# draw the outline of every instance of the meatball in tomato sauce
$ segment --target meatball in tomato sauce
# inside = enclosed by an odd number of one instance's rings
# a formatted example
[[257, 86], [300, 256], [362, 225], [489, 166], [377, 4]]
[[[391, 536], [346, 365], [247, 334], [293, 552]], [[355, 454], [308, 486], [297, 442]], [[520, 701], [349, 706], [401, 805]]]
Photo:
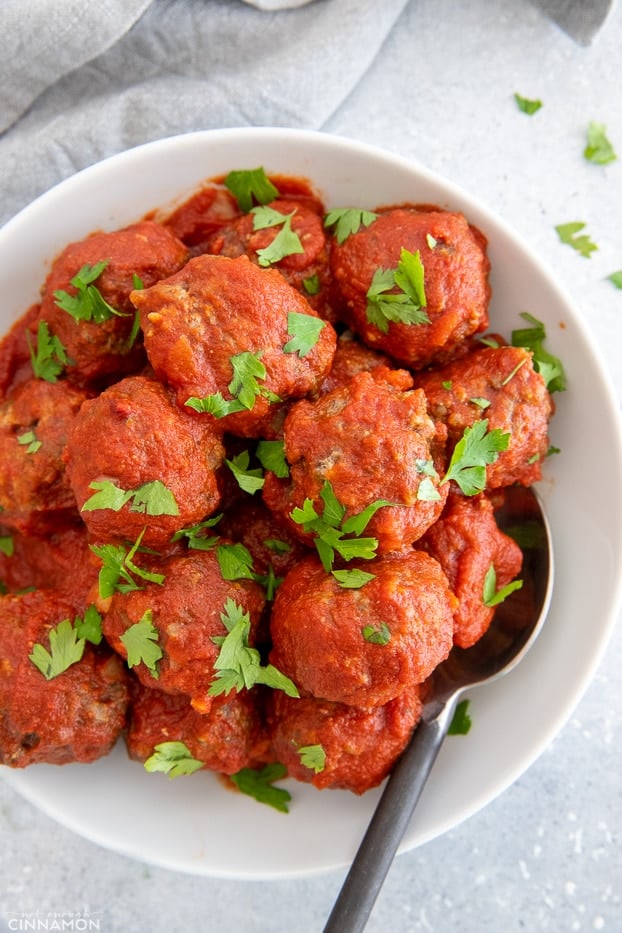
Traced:
[[[325, 484], [330, 484], [333, 494], [344, 509], [344, 521], [360, 513], [379, 499], [383, 503], [366, 525], [365, 534], [377, 538], [379, 554], [397, 550], [416, 541], [441, 513], [448, 485], [441, 485], [437, 471], [428, 469], [426, 465], [440, 467], [444, 448], [444, 431], [429, 417], [424, 392], [412, 390], [412, 379], [406, 371], [379, 367], [371, 373], [361, 372], [344, 385], [312, 401], [302, 400], [291, 407], [284, 424], [284, 452], [290, 467], [290, 479], [282, 481], [268, 472], [262, 494], [269, 507], [288, 520], [293, 530], [303, 533], [305, 528], [292, 520], [292, 511], [303, 506], [306, 499], [311, 500], [317, 514], [322, 515]], [[434, 491], [433, 496], [424, 494], [426, 471], [434, 475], [426, 476]], [[303, 538], [312, 543], [307, 533]]]
[[[312, 391], [330, 368], [336, 345], [336, 335], [329, 322], [321, 321], [305, 299], [275, 269], [261, 269], [244, 256], [234, 259], [221, 256], [201, 255], [189, 261], [181, 271], [150, 288], [132, 293], [132, 300], [140, 312], [147, 354], [157, 377], [174, 388], [180, 407], [196, 399], [203, 418], [218, 423], [222, 430], [244, 436], [261, 436], [274, 418], [273, 408], [290, 398], [299, 398]], [[301, 346], [296, 340], [296, 331], [311, 327], [313, 336]]]
[[39, 379], [31, 379], [14, 389], [0, 406], [0, 460], [2, 467], [0, 474], [0, 518], [3, 526], [25, 533], [44, 533], [77, 514], [75, 500], [66, 472], [63, 456], [67, 441], [82, 405], [88, 396], [84, 391], [65, 382], [50, 383]]
[[271, 618], [272, 649], [270, 661], [293, 680], [301, 693], [349, 705], [367, 707], [384, 705], [408, 688], [424, 681], [436, 666], [448, 656], [453, 640], [455, 597], [438, 562], [425, 553], [412, 550], [403, 554], [355, 563], [358, 569], [373, 576], [359, 589], [341, 587], [333, 575], [326, 572], [318, 558], [311, 555], [290, 571], [277, 591]]
[[[142, 287], [148, 287], [164, 277], [172, 274], [187, 261], [188, 250], [169, 229], [153, 221], [144, 221], [113, 232], [95, 233], [81, 241], [68, 245], [54, 262], [45, 283], [40, 311], [39, 320], [46, 322], [51, 334], [62, 343], [70, 363], [66, 369], [67, 377], [77, 382], [96, 383], [104, 378], [138, 370], [145, 360], [142, 351], [133, 339], [135, 311], [128, 297], [139, 281]], [[73, 314], [60, 305], [67, 303], [61, 293], [74, 300], [80, 291], [72, 281], [81, 273], [86, 288], [97, 289], [101, 297], [113, 310], [102, 310], [101, 301], [95, 299], [98, 306], [92, 314], [87, 308]], [[104, 266], [100, 274], [90, 283], [84, 275], [84, 266], [93, 271], [100, 263]]]
[[[264, 606], [264, 593], [259, 585], [250, 579], [227, 580], [223, 578], [216, 550], [204, 551], [197, 550], [159, 560], [145, 555], [142, 559], [149, 572], [158, 574], [159, 579], [148, 583], [141, 589], [114, 593], [103, 621], [103, 631], [110, 644], [131, 666], [142, 684], [168, 693], [186, 695], [198, 711], [207, 712], [213, 702], [209, 691], [216, 674], [214, 665], [220, 650], [214, 639], [226, 637], [228, 630], [223, 620], [234, 604], [240, 612], [249, 614], [251, 642]], [[157, 647], [144, 656], [132, 650], [133, 638], [141, 632], [141, 642], [151, 642]]]
[[494, 616], [494, 608], [486, 604], [486, 578], [493, 568], [496, 591], [514, 580], [520, 572], [522, 564], [522, 553], [518, 545], [498, 528], [495, 520], [493, 506], [485, 495], [468, 498], [453, 492], [441, 517], [418, 544], [440, 563], [458, 600], [454, 615], [455, 620], [454, 641], [461, 648], [469, 648], [486, 632]]
[[[313, 784], [318, 789], [332, 788], [343, 789], [360, 794], [379, 784], [387, 775], [408, 742], [421, 715], [423, 684], [406, 689], [396, 698], [381, 706], [362, 708], [309, 697], [294, 699], [276, 691], [268, 699], [268, 726], [274, 754], [287, 768], [290, 776], [300, 781]], [[316, 758], [308, 758], [310, 748], [315, 751]]]
[[183, 742], [192, 757], [207, 769], [230, 775], [245, 767], [250, 767], [266, 753], [267, 740], [256, 698], [247, 691], [214, 698], [209, 712], [204, 714], [196, 711], [186, 696], [169, 694], [140, 685], [134, 689], [135, 696], [131, 704], [130, 719], [126, 740], [129, 755], [132, 759], [144, 762], [153, 755], [157, 745], [168, 742]]
[[120, 658], [109, 651], [105, 645], [95, 647], [86, 641], [81, 657], [64, 669], [51, 669], [49, 679], [32, 661], [33, 647], [39, 644], [48, 654], [51, 650], [50, 632], [63, 622], [73, 622], [78, 609], [73, 602], [53, 591], [38, 590], [20, 595], [0, 596], [0, 672], [0, 762], [15, 768], [37, 763], [61, 764], [94, 761], [110, 751], [125, 726], [129, 695], [127, 672]]
[[[381, 213], [370, 225], [347, 237], [342, 244], [334, 244], [331, 253], [331, 267], [342, 302], [340, 310], [349, 326], [370, 346], [413, 368], [448, 360], [461, 351], [465, 340], [488, 327], [488, 306], [490, 290], [488, 282], [489, 265], [483, 236], [469, 225], [462, 214], [445, 211], [398, 208]], [[419, 255], [423, 268], [425, 303], [415, 302], [422, 313], [420, 323], [409, 319], [417, 315], [399, 317], [400, 304], [392, 303], [388, 318], [381, 309], [381, 296], [386, 293], [400, 295], [400, 288], [388, 281], [387, 274], [398, 270], [403, 250]], [[377, 276], [383, 274], [387, 281], [376, 287]], [[401, 290], [402, 297], [406, 297], [407, 291]]]
[[210, 425], [177, 406], [170, 390], [154, 380], [143, 376], [130, 376], [113, 385], [83, 406], [68, 437], [66, 456], [68, 477], [82, 517], [93, 537], [103, 541], [119, 538], [134, 541], [143, 533], [142, 545], [157, 547], [166, 544], [175, 532], [202, 519], [214, 511], [219, 501], [216, 471], [222, 463], [224, 452], [219, 434]]
[[486, 482], [489, 489], [516, 484], [530, 485], [541, 478], [543, 461], [549, 448], [548, 423], [553, 411], [552, 400], [542, 375], [535, 370], [531, 351], [518, 347], [503, 346], [499, 347], [483, 347], [445, 366], [415, 375], [415, 384], [425, 391], [431, 415], [447, 425], [448, 445], [451, 450], [466, 430], [479, 420], [486, 419], [490, 431], [497, 429], [509, 435], [508, 448], [500, 452], [498, 458], [486, 467]]

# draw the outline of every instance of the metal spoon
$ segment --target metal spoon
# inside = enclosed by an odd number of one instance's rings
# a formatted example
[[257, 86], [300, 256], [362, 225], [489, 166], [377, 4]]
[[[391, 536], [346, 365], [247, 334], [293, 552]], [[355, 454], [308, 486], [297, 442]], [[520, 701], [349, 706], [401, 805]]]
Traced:
[[466, 689], [500, 677], [516, 666], [536, 639], [547, 614], [553, 583], [553, 560], [550, 530], [536, 494], [530, 489], [511, 487], [507, 492], [505, 502], [496, 515], [499, 526], [515, 538], [523, 550], [522, 589], [512, 594], [497, 607], [493, 622], [485, 636], [469, 649], [454, 648], [448, 658], [436, 670], [428, 699], [424, 705], [422, 717], [408, 746], [394, 767], [325, 927], [323, 933], [360, 933], [364, 928], [450, 725], [459, 699]]

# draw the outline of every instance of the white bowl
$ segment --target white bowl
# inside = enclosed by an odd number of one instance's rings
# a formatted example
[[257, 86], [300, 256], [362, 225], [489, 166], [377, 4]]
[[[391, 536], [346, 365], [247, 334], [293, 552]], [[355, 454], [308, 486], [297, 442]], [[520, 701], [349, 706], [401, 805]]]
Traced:
[[[557, 411], [551, 426], [551, 440], [562, 452], [548, 460], [540, 490], [550, 520], [555, 546], [556, 580], [549, 616], [540, 638], [523, 663], [504, 679], [470, 693], [473, 726], [469, 735], [446, 740], [401, 849], [412, 848], [452, 828], [498, 795], [537, 758], [568, 718], [594, 674], [614, 624], [621, 598], [622, 534], [622, 435], [616, 402], [594, 343], [575, 308], [534, 255], [494, 214], [466, 194], [421, 167], [384, 151], [325, 134], [290, 130], [257, 128], [199, 132], [143, 145], [84, 170], [40, 197], [0, 230], [0, 333], [35, 300], [51, 261], [65, 244], [98, 229], [111, 230], [136, 220], [155, 208], [169, 209], [189, 196], [202, 182], [233, 169], [264, 166], [267, 172], [309, 177], [329, 206], [372, 206], [402, 202], [423, 202], [461, 211], [487, 235], [492, 266], [491, 329], [507, 333], [521, 324], [520, 313], [527, 310], [546, 324], [549, 349], [562, 358], [568, 374], [568, 391], [556, 396]], [[91, 765], [33, 766], [21, 772], [0, 767], [1, 776], [32, 802], [61, 823], [101, 845], [161, 866], [204, 875], [256, 879], [302, 875], [346, 864], [353, 855], [380, 793], [378, 789], [359, 798], [345, 791], [317, 791], [305, 784], [287, 782], [293, 797], [288, 816], [225, 789], [215, 776], [205, 772], [172, 781], [129, 761], [121, 742], [111, 756]]]

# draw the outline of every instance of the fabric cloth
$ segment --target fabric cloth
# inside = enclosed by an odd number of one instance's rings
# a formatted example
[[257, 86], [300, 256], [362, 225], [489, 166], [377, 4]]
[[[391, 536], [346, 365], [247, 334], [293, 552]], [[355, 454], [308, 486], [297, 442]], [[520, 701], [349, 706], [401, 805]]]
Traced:
[[[360, 82], [381, 51], [388, 34], [399, 26], [399, 18], [410, 0], [229, 0], [0, 0], [0, 34], [5, 39], [0, 64], [0, 176], [3, 180], [0, 225], [43, 191], [74, 172], [125, 148], [174, 134], [217, 127], [266, 125], [321, 129]], [[583, 8], [582, 0], [533, 0], [534, 4], [553, 3]]]
[[[44, 190], [79, 169], [133, 145], [182, 132], [219, 127], [261, 125], [319, 128], [362, 78], [408, 0], [317, 0], [275, 12], [235, 0], [53, 0], [4, 0], [0, 5], [0, 34], [10, 37], [8, 53], [0, 57], [0, 173], [3, 182], [0, 224]], [[297, 0], [253, 0], [263, 6], [291, 6]]]

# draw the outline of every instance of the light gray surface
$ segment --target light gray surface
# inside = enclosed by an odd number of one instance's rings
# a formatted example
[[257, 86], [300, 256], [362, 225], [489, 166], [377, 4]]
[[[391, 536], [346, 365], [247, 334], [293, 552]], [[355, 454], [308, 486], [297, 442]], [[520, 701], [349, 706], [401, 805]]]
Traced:
[[[115, 67], [119, 57], [142, 47], [162, 15], [169, 29], [184, 8], [196, 26], [198, 14], [235, 36], [237, 22], [263, 24], [261, 37], [241, 35], [250, 72], [271, 49], [273, 60], [300, 73], [281, 72], [267, 89], [251, 83], [242, 107], [220, 115], [222, 125], [269, 122], [319, 128], [381, 145], [422, 162], [480, 197], [533, 245], [575, 299], [598, 342], [622, 399], [622, 294], [605, 277], [622, 266], [622, 119], [619, 54], [622, 31], [622, 7], [618, 4], [590, 48], [578, 47], [531, 4], [517, 0], [413, 0], [386, 5], [324, 0], [285, 14], [260, 13], [233, 2], [177, 3], [154, 3], [122, 43], [49, 90], [0, 141], [5, 217], [59, 177], [119, 148], [170, 133], [219, 125], [198, 94], [215, 81], [220, 88], [224, 64], [216, 62], [202, 88], [196, 48], [178, 52], [177, 85], [165, 71], [175, 46], [169, 32], [169, 53], [153, 59], [136, 85], [126, 89]], [[622, 636], [619, 625], [594, 681], [560, 735], [534, 765], [496, 801], [455, 830], [396, 861], [369, 924], [370, 933], [459, 933], [622, 930], [622, 782], [621, 688]], [[0, 781], [0, 912], [14, 930], [32, 912], [51, 925], [54, 913], [94, 918], [105, 933], [132, 931], [232, 933], [313, 933], [321, 929], [344, 874], [337, 871], [306, 880], [252, 883], [199, 879], [150, 867], [97, 848], [45, 818]], [[582, 159], [588, 120], [604, 122], [621, 159], [603, 168]], [[557, 241], [554, 225], [581, 219], [600, 248], [588, 261]], [[104, 99], [94, 109], [93, 129], [77, 142], [71, 128], [83, 118], [84, 93], [116, 93], [116, 109]], [[517, 111], [513, 92], [542, 99], [544, 107], [531, 118]], [[320, 28], [348, 28], [342, 60], [337, 60], [335, 33], [322, 45]], [[172, 81], [177, 90], [177, 116], [163, 104], [164, 117], [158, 121], [157, 104]], [[405, 9], [377, 53], [370, 35], [383, 36], [401, 9]], [[279, 40], [298, 35], [294, 57]], [[333, 96], [327, 97], [328, 74], [340, 82]], [[282, 88], [294, 88], [289, 107], [278, 103], [288, 99]], [[212, 49], [218, 49], [217, 36], [206, 31]], [[230, 76], [237, 93], [244, 83]]]

